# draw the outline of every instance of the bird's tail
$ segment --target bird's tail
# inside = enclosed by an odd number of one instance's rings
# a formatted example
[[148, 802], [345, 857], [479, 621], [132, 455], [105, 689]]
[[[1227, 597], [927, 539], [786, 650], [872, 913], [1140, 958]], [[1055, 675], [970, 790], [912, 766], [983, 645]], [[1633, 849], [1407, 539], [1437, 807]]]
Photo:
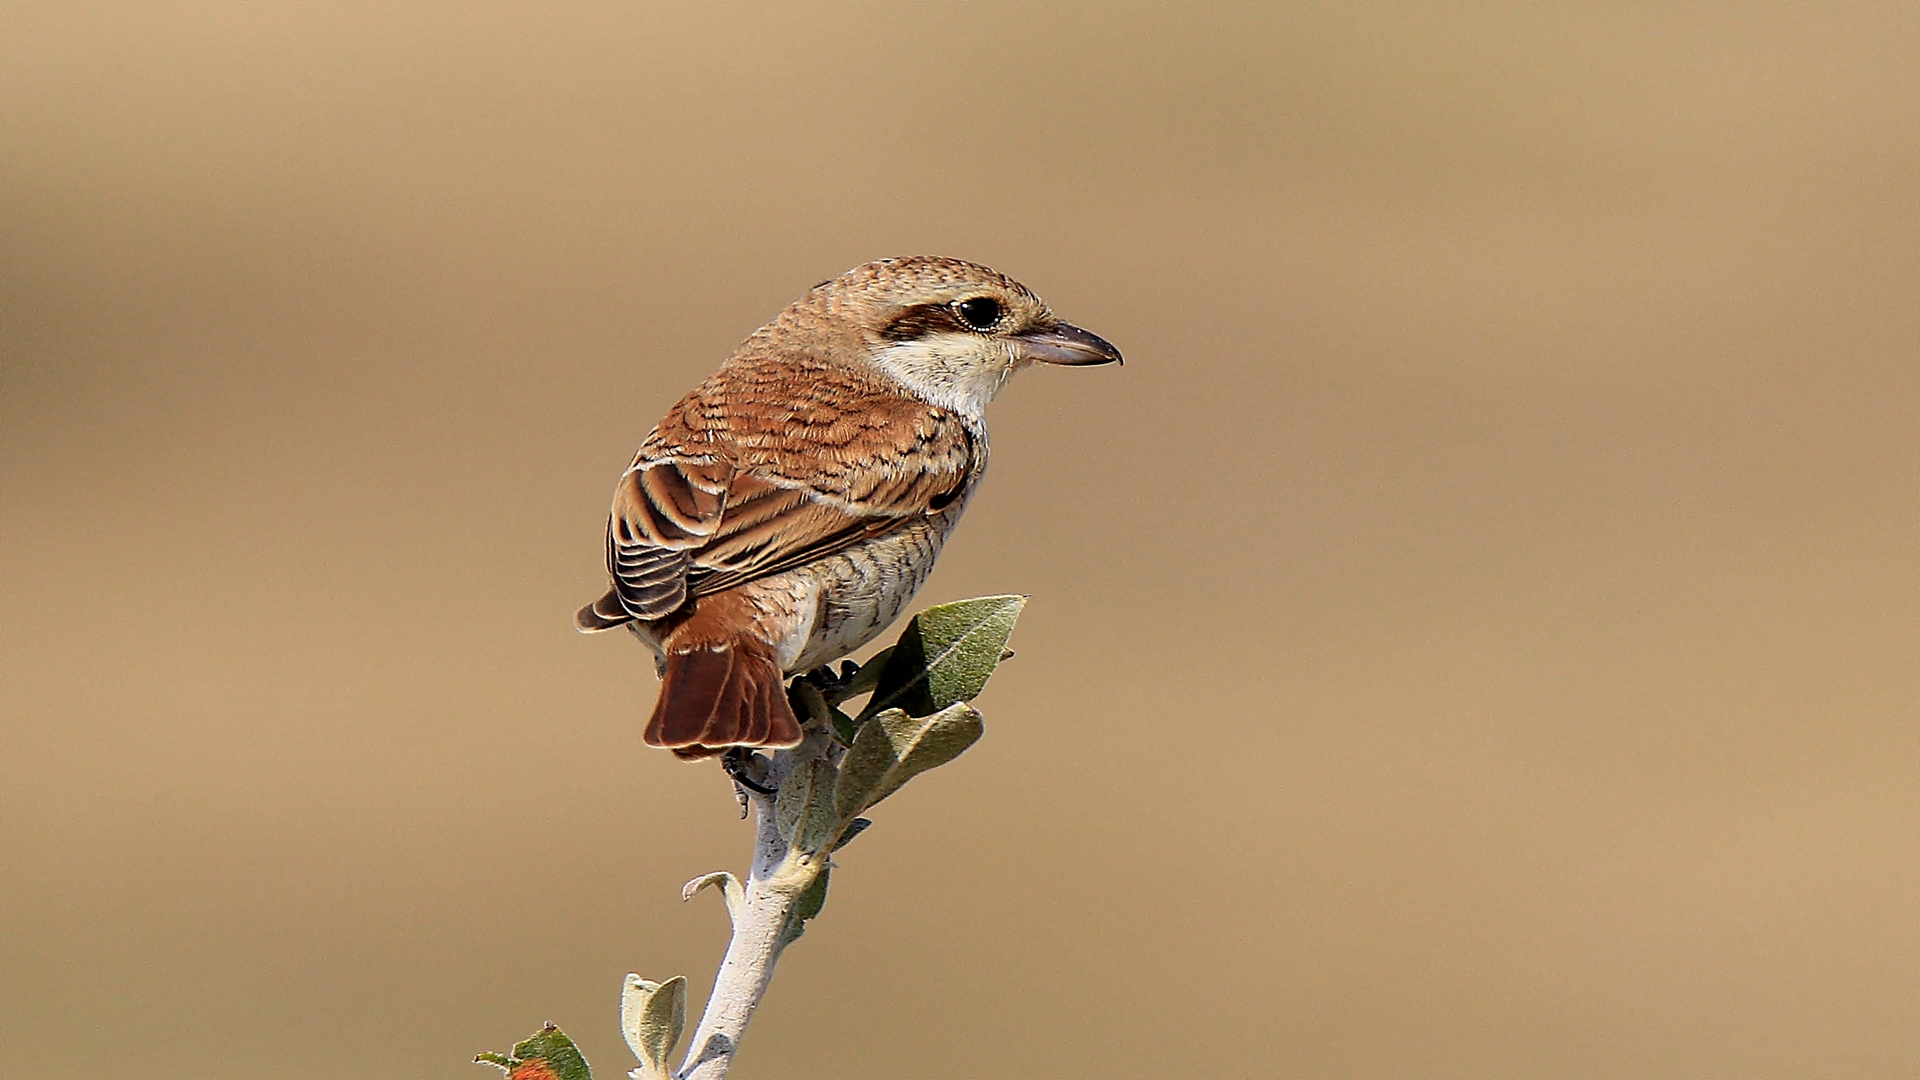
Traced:
[[785, 693], [783, 674], [773, 645], [747, 632], [717, 637], [699, 633], [698, 617], [667, 637], [662, 689], [644, 734], [646, 744], [672, 749], [677, 756], [690, 759], [710, 757], [729, 747], [792, 747], [802, 740], [802, 730]]

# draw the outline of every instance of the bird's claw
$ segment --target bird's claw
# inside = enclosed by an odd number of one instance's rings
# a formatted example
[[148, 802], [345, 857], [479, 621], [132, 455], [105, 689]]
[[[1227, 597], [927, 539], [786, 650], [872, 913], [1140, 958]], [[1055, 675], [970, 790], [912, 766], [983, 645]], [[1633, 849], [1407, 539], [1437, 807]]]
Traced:
[[746, 792], [751, 791], [764, 796], [777, 795], [778, 788], [761, 784], [752, 774], [752, 766], [756, 757], [751, 751], [743, 747], [733, 747], [724, 752], [721, 757], [721, 767], [734, 784], [742, 805], [743, 818], [746, 812], [747, 800]]

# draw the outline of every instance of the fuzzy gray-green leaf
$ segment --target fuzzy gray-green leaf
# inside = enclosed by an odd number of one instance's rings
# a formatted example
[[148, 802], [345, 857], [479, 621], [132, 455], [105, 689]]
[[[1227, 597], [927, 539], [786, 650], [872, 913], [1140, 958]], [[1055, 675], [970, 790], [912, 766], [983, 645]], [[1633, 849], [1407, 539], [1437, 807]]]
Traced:
[[781, 834], [795, 851], [812, 852], [820, 850], [830, 839], [838, 820], [833, 809], [833, 794], [837, 775], [833, 764], [815, 757], [788, 774], [782, 783], [775, 801], [775, 822]]
[[794, 681], [789, 690], [789, 702], [803, 723], [826, 724], [829, 720], [829, 705], [819, 688], [807, 679], [801, 678]]
[[840, 820], [847, 820], [885, 798], [917, 774], [951, 761], [980, 738], [985, 730], [980, 714], [964, 702], [954, 703], [932, 716], [914, 717], [897, 708], [884, 711], [863, 726], [843, 760], [833, 796], [833, 809]]
[[929, 608], [914, 616], [889, 654], [862, 720], [895, 707], [915, 716], [927, 716], [958, 702], [970, 701], [980, 693], [997, 666], [1026, 598], [1018, 594], [977, 598]]
[[822, 865], [814, 878], [795, 900], [781, 938], [782, 948], [798, 939], [805, 932], [805, 924], [823, 910], [827, 895], [830, 872], [829, 866]]
[[737, 878], [728, 871], [716, 871], [689, 881], [683, 887], [682, 894], [683, 902], [689, 901], [703, 888], [714, 887], [721, 892], [730, 920], [737, 920], [744, 901], [744, 888]]
[[872, 826], [872, 820], [862, 817], [854, 817], [831, 846], [830, 851], [836, 852], [843, 848], [859, 835]]
[[836, 739], [843, 745], [850, 745], [857, 731], [857, 725], [845, 712], [836, 706], [829, 709], [829, 724]]
[[667, 1060], [684, 1029], [687, 982], [685, 976], [676, 976], [663, 983], [654, 983], [629, 973], [623, 988], [621, 1016], [622, 1031], [630, 1048], [641, 1063], [641, 1074], [649, 1080], [671, 1078]]

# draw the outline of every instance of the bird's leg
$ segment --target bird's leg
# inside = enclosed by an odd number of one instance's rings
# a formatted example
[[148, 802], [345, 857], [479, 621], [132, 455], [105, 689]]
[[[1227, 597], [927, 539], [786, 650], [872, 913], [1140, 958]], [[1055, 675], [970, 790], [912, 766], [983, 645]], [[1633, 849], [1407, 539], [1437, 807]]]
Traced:
[[721, 765], [725, 773], [735, 785], [741, 802], [744, 818], [746, 810], [748, 790], [762, 795], [771, 796], [777, 794], [777, 788], [765, 786], [754, 777], [754, 765], [761, 764], [750, 749], [743, 747], [730, 747], [721, 756]]

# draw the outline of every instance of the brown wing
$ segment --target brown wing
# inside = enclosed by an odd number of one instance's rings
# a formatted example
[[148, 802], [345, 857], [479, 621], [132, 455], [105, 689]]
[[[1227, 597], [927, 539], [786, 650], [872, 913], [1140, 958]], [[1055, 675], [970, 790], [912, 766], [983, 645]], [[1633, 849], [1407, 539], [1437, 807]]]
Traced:
[[875, 377], [842, 368], [791, 362], [728, 366], [680, 402], [646, 441], [616, 490], [608, 534], [608, 564], [619, 606], [627, 616], [650, 621], [674, 612], [691, 596], [706, 595], [801, 565], [944, 508], [960, 494], [974, 473], [974, 442], [959, 416], [903, 395]]

